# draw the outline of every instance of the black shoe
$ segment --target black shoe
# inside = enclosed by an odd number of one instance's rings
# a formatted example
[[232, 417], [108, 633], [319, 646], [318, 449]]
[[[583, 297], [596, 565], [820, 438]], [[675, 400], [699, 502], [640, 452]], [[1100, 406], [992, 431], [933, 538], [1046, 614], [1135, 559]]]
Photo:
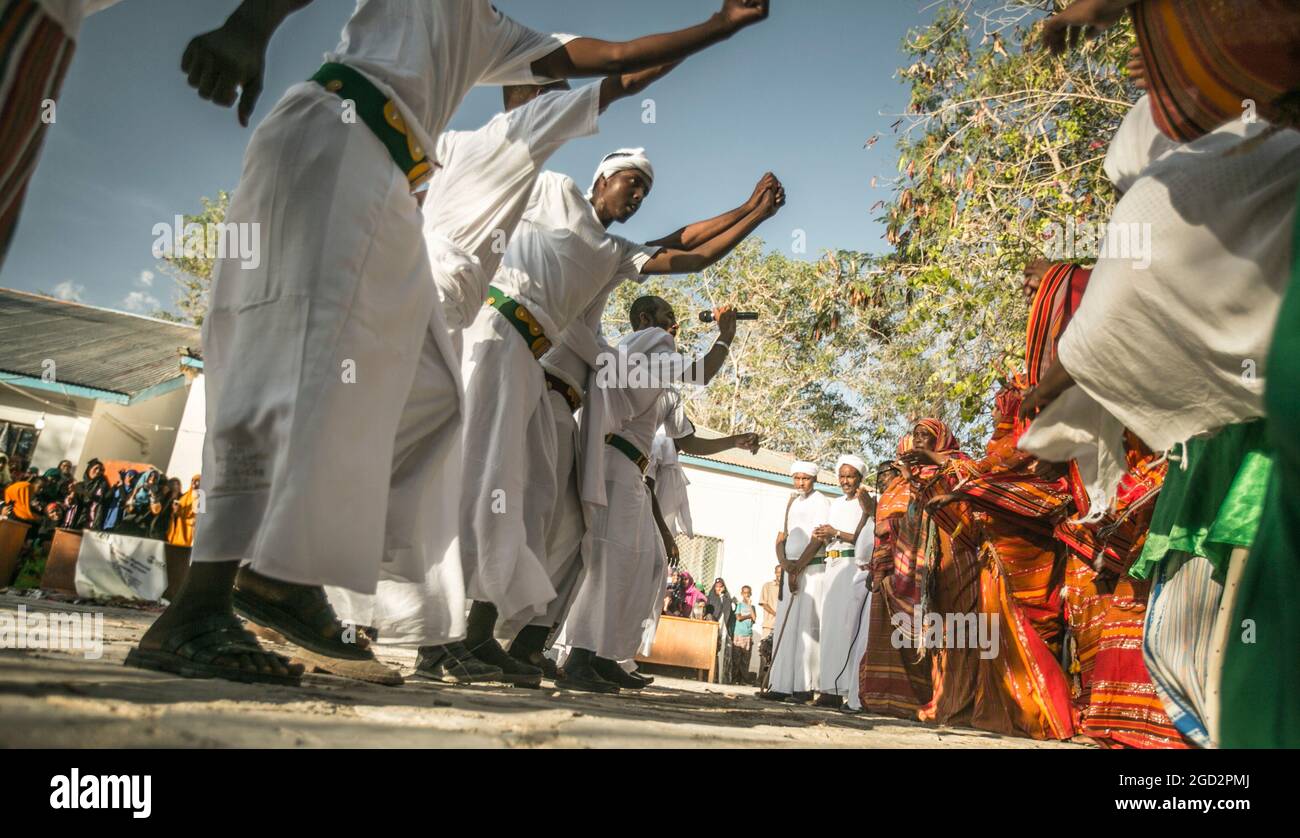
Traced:
[[654, 683], [655, 679], [653, 676], [648, 676], [641, 673], [639, 669], [629, 674], [633, 677], [641, 680], [644, 686], [648, 686]]
[[756, 694], [758, 699], [776, 702], [783, 702], [791, 698], [790, 694], [768, 691], [761, 691]]
[[806, 705], [812, 703], [814, 697], [812, 692], [796, 692], [788, 698], [788, 703]]
[[540, 669], [543, 678], [554, 681], [558, 676], [558, 671], [555, 662], [540, 652], [526, 653], [518, 651], [512, 646], [508, 653], [515, 661]]
[[608, 694], [617, 694], [620, 690], [619, 686], [602, 678], [593, 667], [594, 655], [590, 650], [574, 648], [555, 683], [558, 688]]
[[843, 705], [843, 700], [841, 696], [834, 694], [820, 693], [815, 702], [815, 706], [831, 709], [838, 709]]
[[846, 703], [839, 707], [839, 712], [840, 712], [846, 715], [861, 715], [864, 711], [862, 707], [854, 708]]
[[639, 690], [647, 686], [646, 680], [639, 676], [628, 673], [615, 661], [599, 657], [594, 657], [592, 663], [592, 667], [601, 678], [624, 689]]
[[499, 681], [503, 674], [501, 669], [478, 660], [459, 642], [440, 646], [419, 647], [415, 671], [416, 676], [445, 683], [462, 684], [490, 681]]
[[482, 663], [495, 667], [501, 672], [497, 680], [520, 687], [535, 688], [540, 687], [543, 674], [541, 669], [512, 657], [492, 638], [469, 650], [470, 654]]

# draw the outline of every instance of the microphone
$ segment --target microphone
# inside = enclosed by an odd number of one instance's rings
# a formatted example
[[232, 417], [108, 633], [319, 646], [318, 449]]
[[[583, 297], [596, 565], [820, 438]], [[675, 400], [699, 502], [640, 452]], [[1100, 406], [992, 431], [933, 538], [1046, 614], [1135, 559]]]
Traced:
[[[753, 312], [738, 311], [736, 314], [736, 321], [755, 321], [759, 319], [759, 313]], [[712, 311], [701, 311], [699, 314], [699, 320], [704, 323], [710, 323], [714, 322], [714, 316]]]

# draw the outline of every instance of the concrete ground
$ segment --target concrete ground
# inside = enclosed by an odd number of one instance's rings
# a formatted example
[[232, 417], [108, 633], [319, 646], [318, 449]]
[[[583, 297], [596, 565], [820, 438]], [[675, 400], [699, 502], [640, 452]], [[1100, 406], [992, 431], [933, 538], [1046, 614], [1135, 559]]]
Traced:
[[[0, 747], [575, 747], [656, 748], [671, 747], [1016, 748], [1081, 747], [1071, 743], [1042, 743], [967, 729], [941, 728], [895, 719], [759, 701], [752, 687], [726, 686], [662, 677], [641, 693], [603, 696], [550, 689], [533, 690], [485, 685], [454, 687], [410, 678], [401, 688], [374, 686], [323, 674], [308, 674], [299, 688], [187, 679], [125, 667], [121, 661], [154, 617], [153, 613], [119, 608], [96, 608], [0, 594], [0, 627], [24, 605], [28, 611], [103, 612], [103, 657], [89, 661], [81, 652], [0, 648]], [[413, 656], [380, 651], [381, 658], [409, 672]]]

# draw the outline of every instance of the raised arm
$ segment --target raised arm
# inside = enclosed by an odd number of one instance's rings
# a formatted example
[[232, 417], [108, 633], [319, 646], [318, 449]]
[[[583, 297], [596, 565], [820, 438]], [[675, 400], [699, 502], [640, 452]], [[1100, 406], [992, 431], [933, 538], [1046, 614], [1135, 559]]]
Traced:
[[1128, 7], [1138, 0], [1076, 0], [1072, 4], [1047, 20], [1042, 35], [1043, 44], [1052, 52], [1058, 54], [1063, 52], [1067, 46], [1073, 48], [1085, 37], [1093, 37], [1118, 21]]
[[636, 95], [670, 72], [682, 62], [676, 61], [633, 73], [614, 74], [602, 80], [599, 97], [599, 107], [602, 112], [615, 101]]
[[770, 0], [724, 0], [721, 10], [702, 23], [676, 32], [650, 35], [624, 42], [613, 42], [590, 38], [578, 38], [533, 63], [532, 70], [539, 77], [557, 79], [633, 72], [680, 60], [728, 38], [740, 29], [766, 19]]
[[689, 249], [664, 247], [651, 258], [642, 269], [642, 274], [683, 274], [701, 271], [721, 260], [750, 235], [764, 221], [776, 214], [785, 202], [784, 188], [777, 181], [777, 187], [764, 191], [757, 205], [731, 226], [715, 236]]
[[188, 83], [197, 90], [201, 97], [227, 108], [239, 100], [238, 117], [241, 124], [246, 127], [262, 90], [266, 49], [275, 31], [291, 13], [310, 4], [314, 0], [244, 0], [220, 28], [191, 39], [182, 57], [181, 68], [188, 76]]
[[775, 188], [780, 184], [772, 173], [768, 172], [761, 178], [749, 199], [736, 208], [707, 220], [688, 225], [659, 239], [647, 243], [648, 245], [683, 250], [689, 250], [719, 235], [739, 222], [757, 207], [765, 191]]

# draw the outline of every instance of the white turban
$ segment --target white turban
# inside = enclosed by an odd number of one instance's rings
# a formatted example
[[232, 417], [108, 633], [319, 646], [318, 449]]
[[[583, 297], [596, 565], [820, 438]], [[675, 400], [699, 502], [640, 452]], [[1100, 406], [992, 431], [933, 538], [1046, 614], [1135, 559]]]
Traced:
[[809, 461], [798, 461], [792, 464], [790, 471], [791, 475], [805, 474], [811, 476], [815, 479], [819, 473], [819, 466]]
[[594, 194], [595, 186], [602, 177], [608, 177], [620, 171], [633, 170], [640, 172], [647, 179], [647, 190], [652, 186], [654, 178], [654, 168], [646, 155], [644, 148], [623, 148], [609, 154], [603, 158], [596, 171], [586, 196], [589, 200]]
[[861, 475], [866, 475], [866, 466], [864, 461], [860, 458], [851, 454], [846, 454], [839, 457], [835, 465], [835, 470], [837, 477], [841, 466], [845, 465], [849, 465]]

